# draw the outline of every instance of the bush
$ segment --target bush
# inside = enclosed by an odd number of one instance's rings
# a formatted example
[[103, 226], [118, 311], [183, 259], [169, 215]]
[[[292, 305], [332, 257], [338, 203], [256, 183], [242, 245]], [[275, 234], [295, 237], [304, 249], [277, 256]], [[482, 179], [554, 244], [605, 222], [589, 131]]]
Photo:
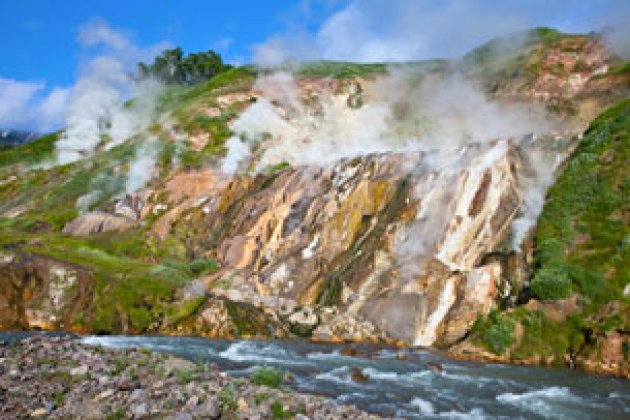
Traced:
[[536, 274], [531, 283], [531, 287], [536, 296], [543, 300], [556, 300], [568, 297], [572, 292], [571, 283], [567, 272], [564, 268], [556, 267], [546, 267], [539, 270]]
[[216, 271], [219, 267], [218, 261], [211, 259], [195, 259], [189, 263], [189, 268], [191, 272], [195, 275], [199, 275], [207, 273]]
[[283, 372], [277, 369], [270, 367], [257, 367], [253, 372], [251, 378], [253, 383], [257, 385], [262, 385], [274, 388], [278, 388], [282, 384], [283, 380]]
[[563, 264], [565, 260], [565, 255], [564, 246], [562, 242], [556, 238], [546, 238], [537, 244], [536, 252], [536, 256], [538, 264], [543, 267], [552, 266], [559, 266]]
[[513, 332], [514, 334], [515, 323], [512, 319], [493, 310], [490, 314], [486, 323], [481, 327], [482, 339], [484, 346], [497, 355], [503, 354], [511, 346], [514, 341]]
[[289, 411], [285, 411], [283, 406], [281, 402], [279, 400], [275, 400], [271, 405], [271, 411], [273, 420], [279, 420], [291, 418], [293, 417]]

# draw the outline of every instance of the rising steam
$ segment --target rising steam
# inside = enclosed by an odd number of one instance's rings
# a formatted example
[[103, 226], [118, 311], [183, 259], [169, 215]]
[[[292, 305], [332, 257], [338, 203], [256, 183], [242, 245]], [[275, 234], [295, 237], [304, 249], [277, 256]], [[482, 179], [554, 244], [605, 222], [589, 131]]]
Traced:
[[[136, 83], [132, 77], [131, 72], [136, 63], [154, 55], [165, 46], [157, 45], [144, 50], [136, 46], [124, 35], [115, 31], [102, 21], [94, 21], [81, 27], [78, 38], [81, 45], [86, 48], [99, 48], [106, 51], [90, 59], [82, 67], [79, 78], [71, 90], [67, 111], [66, 129], [57, 144], [57, 157], [60, 164], [72, 162], [90, 154], [99, 147], [109, 148], [125, 140], [144, 129], [150, 122], [153, 116], [155, 101], [161, 87], [156, 81], [144, 81]], [[131, 96], [135, 100], [125, 103]]]
[[[546, 134], [554, 131], [557, 125], [541, 107], [490, 100], [476, 82], [455, 74], [420, 74], [412, 68], [404, 69], [399, 68], [372, 82], [364, 82], [360, 106], [354, 107], [349, 106], [350, 97], [361, 90], [352, 82], [344, 82], [339, 85], [333, 82], [322, 81], [312, 90], [303, 87], [288, 73], [279, 72], [259, 76], [255, 86], [261, 95], [258, 101], [241, 114], [231, 127], [238, 134], [227, 142], [228, 154], [222, 170], [232, 173], [240, 167], [252, 167], [252, 162], [258, 171], [285, 161], [293, 165], [328, 165], [340, 159], [373, 153], [422, 151], [427, 152], [424, 163], [435, 170], [452, 173], [463, 168], [466, 161], [459, 158], [462, 149], [470, 145], [510, 139], [514, 142], [532, 138], [531, 134]], [[553, 180], [553, 156], [550, 163], [546, 159], [550, 154], [542, 154], [526, 149], [527, 161], [532, 168], [522, 179], [521, 186], [528, 201], [515, 225], [515, 247], [520, 242], [537, 217], [542, 207], [544, 193]], [[257, 153], [248, 153], [255, 149]]]

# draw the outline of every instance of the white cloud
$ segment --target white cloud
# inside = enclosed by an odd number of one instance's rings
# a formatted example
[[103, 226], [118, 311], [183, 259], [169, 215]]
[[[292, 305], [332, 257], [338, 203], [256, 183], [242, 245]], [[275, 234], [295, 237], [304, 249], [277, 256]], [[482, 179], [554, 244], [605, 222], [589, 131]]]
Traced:
[[43, 132], [59, 129], [63, 121], [69, 90], [66, 88], [56, 87], [47, 92], [46, 84], [42, 82], [20, 81], [0, 77], [0, 127], [5, 128], [31, 129], [36, 131]]
[[628, 37], [627, 22], [630, 17], [630, 2], [611, 0], [586, 0], [578, 2], [566, 0], [504, 0], [496, 3], [483, 0], [354, 0], [324, 20], [309, 37], [294, 28], [299, 25], [300, 15], [288, 23], [286, 32], [271, 36], [266, 42], [255, 46], [253, 59], [256, 64], [277, 65], [288, 60], [322, 59], [367, 62], [385, 62], [454, 57], [465, 53], [494, 37], [510, 34], [536, 26], [549, 26], [572, 32], [585, 32], [600, 30], [606, 26], [614, 26], [616, 30], [610, 32], [611, 45], [624, 53], [630, 50]]
[[492, 10], [478, 1], [445, 0], [439, 3], [413, 0], [392, 0], [386, 3], [373, 0], [356, 0], [347, 7], [329, 18], [322, 26], [317, 35], [318, 44], [322, 46], [322, 56], [326, 59], [339, 59], [368, 62], [375, 61], [400, 61], [423, 58], [449, 57], [461, 54], [494, 36], [511, 33], [527, 26], [527, 21], [516, 13], [504, 13], [499, 9]]

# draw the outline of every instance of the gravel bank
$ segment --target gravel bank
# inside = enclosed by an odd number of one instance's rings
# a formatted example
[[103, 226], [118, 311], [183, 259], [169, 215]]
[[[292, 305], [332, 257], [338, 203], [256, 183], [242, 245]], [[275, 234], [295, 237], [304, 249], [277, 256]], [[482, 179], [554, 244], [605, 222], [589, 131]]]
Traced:
[[115, 350], [83, 344], [70, 337], [51, 337], [39, 336], [25, 339], [18, 344], [0, 344], [0, 418], [153, 418], [186, 419], [204, 418], [269, 419], [293, 418], [300, 419], [375, 419], [380, 417], [368, 414], [353, 407], [341, 405], [322, 397], [294, 392], [285, 387], [275, 388], [254, 384], [248, 379], [231, 377], [211, 365], [198, 364], [166, 355], [136, 349]]

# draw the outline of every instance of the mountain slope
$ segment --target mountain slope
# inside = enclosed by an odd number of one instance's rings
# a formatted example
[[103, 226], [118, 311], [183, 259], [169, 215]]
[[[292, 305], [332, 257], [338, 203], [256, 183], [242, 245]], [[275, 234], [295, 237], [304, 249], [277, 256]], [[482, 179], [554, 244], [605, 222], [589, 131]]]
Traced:
[[[326, 340], [374, 340], [449, 347], [466, 338], [454, 351], [478, 353], [480, 345], [490, 351], [486, 356], [560, 363], [604, 359], [590, 354], [604, 340], [625, 340], [627, 307], [621, 292], [627, 283], [627, 170], [627, 101], [595, 121], [550, 194], [531, 249], [527, 234], [558, 164], [572, 153], [589, 119], [629, 93], [630, 78], [619, 59], [607, 53], [598, 38], [538, 31], [524, 43], [490, 44], [457, 62], [408, 63], [392, 66], [345, 63], [309, 63], [293, 73], [264, 73], [247, 67], [231, 69], [196, 87], [167, 86], [160, 95], [152, 124], [119, 144], [105, 134], [94, 151], [84, 151], [79, 160], [61, 165], [56, 159], [59, 133], [0, 152], [0, 328], [63, 328], [77, 331], [186, 334], [214, 336], [303, 336]], [[522, 253], [512, 249], [525, 239]], [[546, 347], [548, 333], [558, 339]]]

